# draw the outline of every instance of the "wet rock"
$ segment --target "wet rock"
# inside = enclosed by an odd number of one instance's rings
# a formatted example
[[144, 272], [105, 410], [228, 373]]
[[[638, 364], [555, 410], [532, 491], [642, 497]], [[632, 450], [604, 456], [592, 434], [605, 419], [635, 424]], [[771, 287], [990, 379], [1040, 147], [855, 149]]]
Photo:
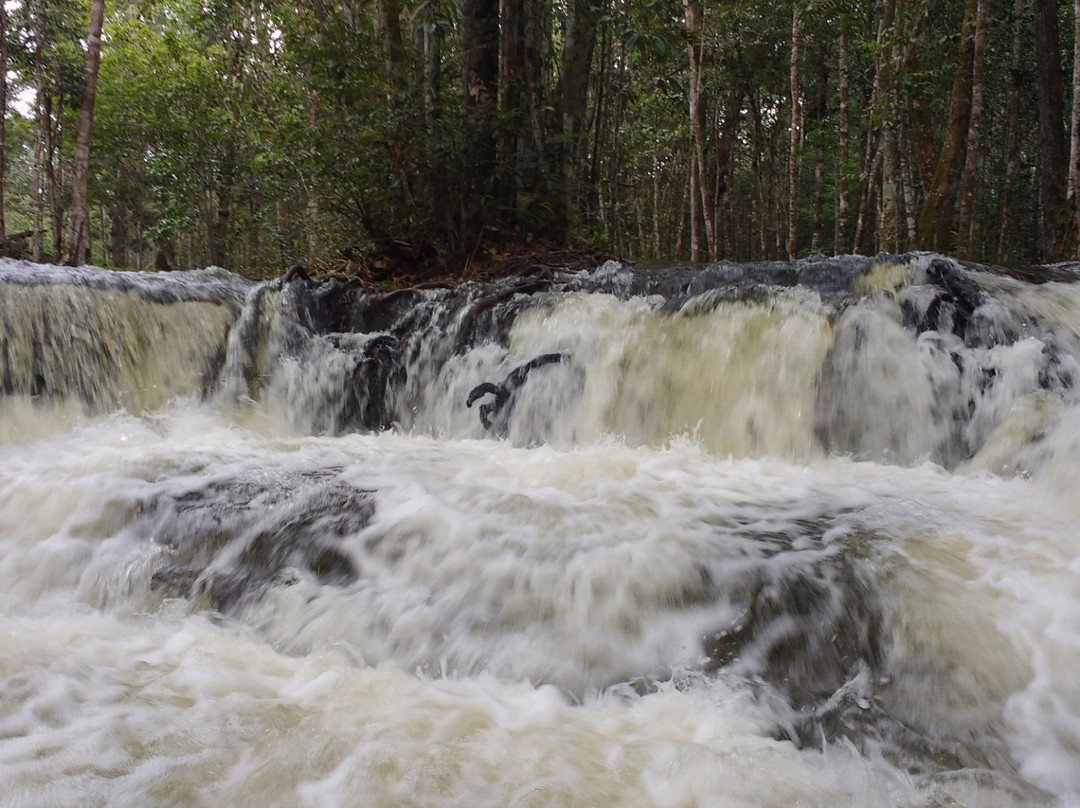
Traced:
[[360, 531], [370, 520], [375, 510], [373, 492], [355, 488], [340, 478], [336, 469], [315, 472], [262, 478], [255, 476], [223, 480], [178, 496], [162, 495], [140, 505], [143, 515], [138, 522], [165, 550], [158, 568], [152, 575], [151, 586], [164, 596], [204, 599], [212, 608], [227, 612], [260, 597], [269, 587], [289, 584], [289, 569], [304, 572], [321, 585], [343, 586], [355, 581], [359, 573], [343, 542]]
[[741, 592], [728, 589], [726, 596], [745, 605], [741, 618], [703, 638], [703, 650], [709, 659], [708, 670], [731, 666], [741, 673], [762, 678], [782, 691], [796, 708], [819, 703], [836, 693], [855, 672], [865, 667], [876, 677], [885, 670], [883, 610], [872, 588], [849, 559], [838, 553], [832, 557], [807, 563], [761, 564], [754, 573], [740, 580]]

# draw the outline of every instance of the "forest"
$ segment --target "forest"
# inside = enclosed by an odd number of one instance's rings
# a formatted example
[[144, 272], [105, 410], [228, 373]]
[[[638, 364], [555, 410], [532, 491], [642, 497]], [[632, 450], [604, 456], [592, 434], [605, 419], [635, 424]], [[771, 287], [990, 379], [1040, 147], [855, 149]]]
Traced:
[[1020, 264], [1075, 259], [1080, 241], [1080, 0], [780, 0], [346, 0], [338, 3], [206, 0], [25, 0], [0, 6], [0, 95], [2, 99], [0, 241], [7, 254], [38, 260], [137, 269], [221, 266], [258, 278], [297, 263], [331, 269], [384, 260], [466, 267], [471, 260], [519, 247], [595, 249], [639, 260], [693, 261], [782, 259], [808, 255], [930, 249], [985, 263]]

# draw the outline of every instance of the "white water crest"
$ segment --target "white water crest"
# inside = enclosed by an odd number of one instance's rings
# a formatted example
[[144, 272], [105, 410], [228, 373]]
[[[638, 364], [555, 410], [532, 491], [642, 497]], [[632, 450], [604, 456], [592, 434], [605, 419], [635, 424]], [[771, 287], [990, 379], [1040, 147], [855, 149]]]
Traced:
[[[217, 272], [168, 280], [60, 270], [0, 266], [0, 309], [18, 312], [60, 297], [93, 334], [80, 367], [41, 365], [49, 386], [26, 390], [42, 320], [6, 321], [0, 425], [0, 805], [1080, 806], [1080, 505], [1079, 286], [1060, 280], [1039, 284], [964, 269], [935, 255], [872, 262], [711, 268], [673, 289], [614, 266], [549, 282], [371, 296], [331, 283], [248, 285]], [[137, 327], [142, 353], [109, 351]], [[187, 291], [150, 301], [152, 283]], [[848, 285], [806, 281], [830, 269]]]

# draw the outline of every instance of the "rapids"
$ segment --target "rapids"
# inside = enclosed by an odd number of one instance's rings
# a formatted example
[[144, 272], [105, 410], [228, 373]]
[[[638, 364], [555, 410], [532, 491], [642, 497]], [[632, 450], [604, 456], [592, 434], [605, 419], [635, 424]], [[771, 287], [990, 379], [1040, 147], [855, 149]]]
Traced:
[[729, 806], [1080, 806], [1080, 289], [1069, 266], [1008, 273], [923, 254], [641, 271], [611, 263], [590, 272], [370, 295], [343, 278], [254, 284], [218, 268], [159, 276], [0, 262], [0, 805]]

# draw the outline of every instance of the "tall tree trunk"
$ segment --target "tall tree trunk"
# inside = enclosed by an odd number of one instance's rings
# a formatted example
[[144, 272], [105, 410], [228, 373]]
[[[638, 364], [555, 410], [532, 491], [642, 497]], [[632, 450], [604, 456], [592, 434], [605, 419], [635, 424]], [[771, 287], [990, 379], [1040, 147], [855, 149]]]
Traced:
[[1044, 260], [1055, 260], [1062, 257], [1066, 226], [1070, 218], [1066, 208], [1066, 153], [1064, 131], [1064, 114], [1063, 81], [1059, 49], [1057, 0], [1034, 0], [1037, 87], [1039, 116], [1039, 169], [1042, 246]]
[[788, 259], [792, 260], [796, 257], [797, 243], [798, 154], [799, 136], [800, 110], [798, 75], [801, 7], [797, 1], [793, 7], [792, 18], [790, 59], [790, 131], [788, 173], [788, 226], [786, 243]]
[[622, 142], [621, 137], [625, 103], [626, 74], [628, 54], [624, 39], [620, 44], [617, 71], [614, 111], [612, 116], [611, 127], [613, 133], [608, 187], [609, 189], [604, 228], [609, 235], [609, 239], [616, 246], [616, 252], [621, 252], [622, 236], [622, 215], [623, 203], [621, 191], [622, 151]]
[[35, 45], [34, 62], [36, 131], [31, 176], [32, 235], [31, 256], [33, 261], [40, 262], [43, 256], [43, 206], [41, 176], [41, 165], [45, 139], [44, 98], [43, 35], [42, 2], [38, 0], [35, 4]]
[[529, 170], [533, 175], [532, 182], [541, 196], [549, 196], [553, 189], [550, 180], [549, 163], [545, 151], [547, 144], [544, 120], [544, 111], [547, 100], [545, 92], [551, 67], [550, 49], [552, 20], [552, 4], [546, 0], [525, 0], [523, 57], [525, 68], [525, 97], [528, 114], [528, 132], [530, 136], [530, 146], [525, 150], [529, 160]]
[[426, 159], [428, 171], [428, 228], [432, 235], [439, 234], [443, 243], [453, 251], [455, 247], [454, 228], [446, 201], [449, 196], [444, 157], [444, 140], [441, 89], [442, 33], [438, 24], [435, 4], [429, 1], [424, 8], [423, 24], [424, 86], [424, 102], [426, 133]]
[[0, 247], [6, 246], [5, 200], [4, 193], [6, 178], [5, 145], [7, 102], [7, 69], [8, 65], [7, 42], [7, 14], [6, 7], [0, 2]]
[[1072, 215], [1073, 239], [1074, 248], [1080, 249], [1080, 0], [1074, 0], [1073, 86], [1072, 90], [1071, 141], [1067, 195], [1069, 204], [1069, 209]]
[[[921, 92], [917, 82], [904, 82], [902, 98], [906, 99], [906, 106], [901, 100], [897, 99], [897, 114], [902, 116], [902, 123], [908, 134], [901, 144], [901, 150], [906, 152], [911, 174], [918, 173], [918, 182], [913, 182], [914, 176], [908, 176], [909, 188], [920, 188], [923, 194], [929, 191], [937, 159], [937, 149], [934, 142], [933, 123], [929, 101]], [[919, 74], [916, 45], [923, 41], [920, 32], [920, 27], [927, 17], [930, 0], [914, 0], [915, 7], [898, 28], [904, 35], [897, 49], [897, 73], [903, 75], [910, 76]], [[917, 214], [913, 209], [905, 212], [909, 218]], [[909, 241], [910, 246], [917, 242], [913, 236]], [[906, 116], [901, 115], [906, 107]]]
[[524, 44], [525, 15], [524, 0], [502, 0], [500, 28], [500, 88], [499, 155], [501, 207], [510, 220], [510, 225], [517, 225], [525, 211], [519, 207], [524, 184], [524, 166], [523, 155], [526, 120]]
[[[319, 191], [315, 182], [309, 180], [304, 183], [306, 223], [305, 229], [306, 255], [309, 264], [316, 258], [319, 248]], [[320, 97], [320, 92], [312, 82], [308, 90], [308, 129], [312, 136], [316, 137]]]
[[705, 158], [705, 132], [704, 109], [701, 97], [702, 74], [703, 70], [702, 57], [704, 50], [704, 13], [695, 0], [683, 0], [686, 27], [688, 36], [687, 45], [689, 64], [689, 112], [693, 149], [692, 158], [696, 163], [697, 189], [701, 199], [701, 215], [704, 226], [704, 253], [715, 259], [716, 242], [713, 227], [715, 212], [709, 190], [708, 173]]
[[844, 254], [847, 250], [847, 227], [849, 200], [848, 163], [850, 159], [849, 114], [849, 83], [847, 65], [847, 18], [843, 17], [840, 22], [839, 39], [838, 83], [839, 103], [839, 156], [837, 161], [835, 230], [833, 250], [835, 254]]
[[462, 0], [462, 30], [463, 90], [465, 111], [464, 128], [463, 173], [465, 191], [463, 233], [467, 238], [477, 238], [491, 208], [496, 164], [496, 143], [493, 130], [498, 88], [498, 0]]
[[405, 58], [400, 18], [401, 14], [400, 0], [376, 0], [376, 23], [384, 49], [385, 76], [387, 84], [387, 103], [392, 110], [400, 100], [401, 92], [406, 86]]
[[48, 203], [52, 232], [52, 255], [58, 261], [64, 250], [64, 214], [60, 203], [62, 196], [63, 180], [62, 176], [63, 166], [58, 164], [58, 159], [61, 154], [61, 114], [54, 114], [54, 109], [64, 110], [65, 106], [63, 97], [54, 105], [52, 95], [47, 92], [44, 97], [45, 144], [44, 157], [45, 178], [48, 191]]
[[815, 128], [814, 140], [815, 162], [815, 171], [813, 197], [813, 214], [811, 250], [816, 253], [821, 252], [823, 237], [823, 216], [825, 181], [825, 147], [822, 130], [828, 111], [828, 77], [827, 62], [824, 52], [819, 52], [819, 61], [816, 100], [814, 112]]
[[[878, 179], [881, 173], [884, 156], [884, 138], [879, 140], [864, 174], [860, 196], [860, 202], [853, 241], [853, 252], [858, 253], [862, 247], [863, 242], [870, 220], [871, 213], [877, 195]], [[868, 137], [868, 143], [873, 143], [873, 138]]]
[[950, 97], [950, 108], [944, 139], [919, 219], [918, 228], [919, 247], [924, 249], [943, 248], [944, 233], [948, 231], [949, 224], [944, 212], [950, 208], [949, 201], [954, 191], [970, 117], [972, 67], [976, 0], [966, 0], [955, 72]]
[[683, 244], [687, 215], [688, 200], [691, 195], [690, 193], [689, 182], [683, 188], [677, 221], [678, 222], [673, 252], [676, 258], [682, 256]]
[[689, 205], [690, 227], [690, 262], [698, 262], [702, 261], [702, 252], [700, 220], [701, 216], [699, 208], [700, 204], [698, 162], [692, 154], [689, 161]]
[[[974, 216], [977, 168], [979, 152], [979, 131], [983, 109], [983, 96], [985, 80], [985, 58], [987, 34], [987, 21], [989, 0], [977, 0], [977, 4], [972, 74], [972, 96], [964, 166], [961, 187], [961, 199], [957, 253], [962, 258], [971, 259], [974, 245]], [[1080, 0], [1076, 0], [1077, 6], [1080, 7]]]
[[585, 123], [592, 55], [596, 39], [598, 9], [588, 0], [570, 0], [567, 7], [565, 38], [559, 89], [559, 114], [562, 139], [559, 164], [559, 191], [557, 200], [556, 233], [563, 240], [569, 236], [577, 218], [577, 202], [578, 190], [575, 167], [583, 153]]
[[1009, 254], [1012, 217], [1012, 204], [1019, 157], [1019, 121], [1020, 75], [1024, 11], [1026, 7], [1026, 0], [1014, 0], [1013, 13], [1013, 34], [1010, 58], [1010, 74], [1012, 78], [1009, 86], [1006, 115], [1007, 119], [1007, 129], [1005, 150], [1006, 156], [1006, 168], [1002, 191], [1001, 221], [997, 251], [997, 261], [1001, 264], [1007, 263]]
[[899, 123], [897, 110], [895, 84], [896, 23], [902, 0], [885, 0], [878, 37], [879, 53], [875, 83], [877, 91], [876, 105], [882, 118], [881, 165], [881, 215], [879, 221], [879, 241], [882, 249], [895, 253], [900, 251], [900, 197], [898, 131]]
[[[719, 136], [716, 147], [715, 164], [716, 179], [713, 210], [721, 210], [722, 223], [715, 231], [717, 241], [723, 243], [716, 248], [722, 247], [723, 257], [734, 258], [734, 246], [733, 225], [729, 218], [730, 206], [728, 202], [730, 197], [732, 166], [732, 155], [741, 118], [743, 95], [739, 88], [733, 86], [724, 111]], [[722, 231], [724, 236], [720, 237]]]
[[226, 142], [220, 170], [213, 197], [216, 202], [216, 209], [212, 222], [209, 236], [210, 260], [213, 265], [224, 267], [228, 264], [228, 251], [232, 222], [232, 197], [236, 159], [236, 150], [234, 141], [230, 138]]
[[84, 88], [76, 135], [72, 182], [72, 221], [69, 260], [72, 265], [79, 266], [85, 263], [89, 247], [89, 223], [87, 203], [87, 185], [90, 150], [97, 82], [101, 55], [101, 40], [104, 12], [104, 0], [92, 0]]
[[916, 186], [913, 174], [913, 168], [911, 164], [908, 133], [905, 126], [901, 126], [898, 139], [899, 153], [899, 164], [903, 204], [906, 228], [906, 244], [909, 246], [917, 243], [916, 198]]
[[660, 214], [661, 208], [660, 176], [661, 172], [661, 161], [658, 149], [654, 147], [653, 158], [652, 183], [652, 247], [649, 257], [658, 258], [662, 255]]

